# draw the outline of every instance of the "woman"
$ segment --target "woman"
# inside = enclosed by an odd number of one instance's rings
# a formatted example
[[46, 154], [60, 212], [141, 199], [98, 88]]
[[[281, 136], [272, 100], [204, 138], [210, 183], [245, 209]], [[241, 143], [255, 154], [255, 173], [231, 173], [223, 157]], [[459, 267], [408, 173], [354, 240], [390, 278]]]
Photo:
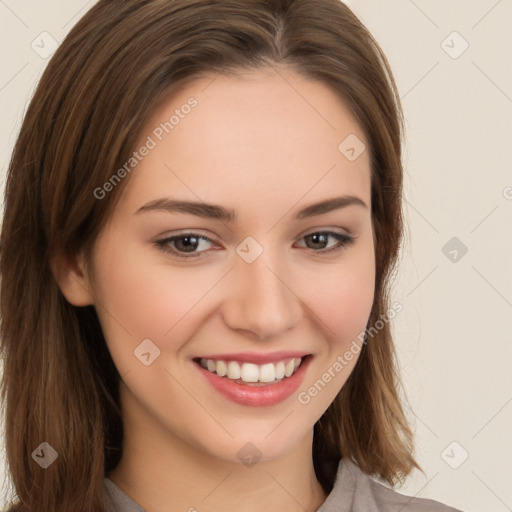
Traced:
[[299, 511], [456, 510], [434, 501], [408, 497], [384, 485], [401, 481], [418, 465], [413, 454], [412, 434], [399, 401], [395, 357], [389, 323], [402, 306], [389, 300], [389, 283], [402, 236], [401, 110], [390, 67], [374, 39], [345, 5], [335, 0], [269, 1], [139, 0], [99, 2], [80, 20], [51, 59], [27, 112], [9, 167], [1, 241], [1, 294], [3, 377], [8, 465], [18, 499], [15, 511], [129, 511], [190, 510]]

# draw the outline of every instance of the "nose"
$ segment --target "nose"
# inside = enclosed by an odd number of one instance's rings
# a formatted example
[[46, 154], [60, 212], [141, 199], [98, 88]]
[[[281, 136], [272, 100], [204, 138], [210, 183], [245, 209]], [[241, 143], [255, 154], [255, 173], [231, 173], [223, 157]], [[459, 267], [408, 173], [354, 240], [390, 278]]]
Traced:
[[289, 268], [285, 269], [286, 264], [276, 255], [271, 255], [269, 250], [265, 250], [253, 263], [248, 263], [241, 258], [237, 258], [229, 280], [227, 298], [223, 305], [223, 314], [225, 322], [233, 330], [249, 331], [262, 340], [278, 337], [298, 324], [303, 314], [303, 302], [296, 294]]

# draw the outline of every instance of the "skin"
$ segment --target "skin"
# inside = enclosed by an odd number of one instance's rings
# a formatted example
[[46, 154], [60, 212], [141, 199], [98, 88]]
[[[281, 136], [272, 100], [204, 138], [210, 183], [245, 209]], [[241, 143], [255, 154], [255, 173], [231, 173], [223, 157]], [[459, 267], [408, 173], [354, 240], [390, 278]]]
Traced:
[[[95, 281], [85, 267], [82, 255], [60, 266], [58, 281], [68, 301], [78, 306], [94, 303], [113, 359], [121, 376], [120, 390], [125, 432], [122, 461], [108, 476], [148, 512], [171, 510], [225, 511], [227, 502], [244, 511], [315, 511], [327, 498], [316, 478], [311, 454], [313, 427], [345, 383], [356, 362], [357, 355], [307, 404], [300, 404], [296, 396], [317, 381], [366, 327], [374, 296], [375, 269], [373, 228], [371, 220], [370, 157], [367, 149], [352, 163], [337, 149], [341, 141], [353, 133], [369, 147], [363, 133], [343, 103], [329, 87], [283, 68], [268, 68], [238, 75], [196, 78], [164, 99], [141, 132], [138, 149], [160, 123], [193, 96], [199, 103], [132, 171], [115, 211], [96, 241], [92, 259]], [[233, 403], [213, 389], [198, 373], [190, 358], [206, 354], [251, 351], [302, 350], [314, 355], [300, 390], [276, 406], [255, 408]], [[234, 209], [239, 218], [232, 224], [187, 214], [162, 211], [135, 213], [142, 205], [161, 197], [211, 203]], [[203, 257], [185, 260], [161, 250], [154, 241], [192, 230], [213, 240], [201, 242], [196, 252], [204, 251]], [[303, 220], [293, 220], [293, 213], [310, 204], [344, 194], [360, 197], [368, 207], [353, 205]], [[304, 236], [328, 230], [353, 235], [354, 243], [329, 254], [320, 253], [338, 244], [334, 237], [317, 246]], [[237, 254], [236, 247], [249, 235], [263, 248], [263, 253], [250, 265]], [[147, 337], [159, 348], [161, 355], [146, 367], [134, 355], [135, 348]], [[262, 458], [250, 468], [241, 463], [236, 453], [249, 441], [258, 448]]]

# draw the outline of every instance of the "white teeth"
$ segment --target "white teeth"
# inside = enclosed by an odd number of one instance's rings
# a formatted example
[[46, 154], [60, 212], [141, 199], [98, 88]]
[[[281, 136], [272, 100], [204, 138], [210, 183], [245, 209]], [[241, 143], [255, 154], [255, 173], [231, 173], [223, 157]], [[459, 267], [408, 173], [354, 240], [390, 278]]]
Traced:
[[226, 375], [227, 373], [227, 367], [224, 361], [217, 361], [216, 366], [216, 372], [218, 375], [222, 377]]
[[285, 376], [287, 377], [291, 376], [295, 369], [295, 360], [293, 359], [286, 364], [285, 371]]
[[285, 366], [284, 362], [280, 361], [275, 367], [275, 379], [279, 380], [283, 378], [285, 375]]
[[241, 379], [245, 382], [258, 382], [259, 378], [259, 369], [257, 365], [250, 363], [243, 363], [241, 371]]
[[273, 382], [275, 379], [275, 375], [276, 373], [274, 364], [270, 363], [264, 365], [263, 364], [259, 370], [259, 381], [264, 382]]
[[226, 377], [232, 380], [241, 380], [248, 383], [270, 383], [281, 380], [286, 377], [290, 377], [297, 369], [301, 365], [302, 358], [296, 358], [288, 360], [283, 360], [276, 363], [267, 363], [262, 365], [258, 365], [251, 363], [245, 363], [241, 364], [236, 361], [232, 361], [214, 360], [201, 358], [199, 362], [200, 366], [209, 370], [210, 372], [215, 373], [221, 377]]
[[240, 366], [237, 362], [231, 361], [227, 364], [228, 373], [227, 371], [227, 377], [230, 379], [236, 380], [241, 378], [241, 368]]

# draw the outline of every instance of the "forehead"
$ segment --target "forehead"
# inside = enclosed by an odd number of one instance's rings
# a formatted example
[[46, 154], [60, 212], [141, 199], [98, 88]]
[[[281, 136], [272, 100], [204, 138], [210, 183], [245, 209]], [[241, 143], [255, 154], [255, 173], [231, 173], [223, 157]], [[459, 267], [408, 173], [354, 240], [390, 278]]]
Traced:
[[[261, 214], [263, 209], [278, 210], [296, 203], [304, 197], [305, 202], [343, 194], [357, 195], [370, 206], [370, 167], [369, 146], [362, 131], [347, 107], [333, 90], [321, 82], [308, 79], [290, 70], [268, 68], [239, 75], [208, 75], [190, 81], [161, 100], [140, 134], [135, 150], [144, 146], [151, 147], [137, 163], [123, 192], [122, 205], [133, 212], [145, 202], [164, 196], [177, 196], [191, 200], [219, 203], [238, 210]], [[343, 151], [345, 140], [358, 141], [358, 150], [367, 147], [356, 159], [349, 159]]]

